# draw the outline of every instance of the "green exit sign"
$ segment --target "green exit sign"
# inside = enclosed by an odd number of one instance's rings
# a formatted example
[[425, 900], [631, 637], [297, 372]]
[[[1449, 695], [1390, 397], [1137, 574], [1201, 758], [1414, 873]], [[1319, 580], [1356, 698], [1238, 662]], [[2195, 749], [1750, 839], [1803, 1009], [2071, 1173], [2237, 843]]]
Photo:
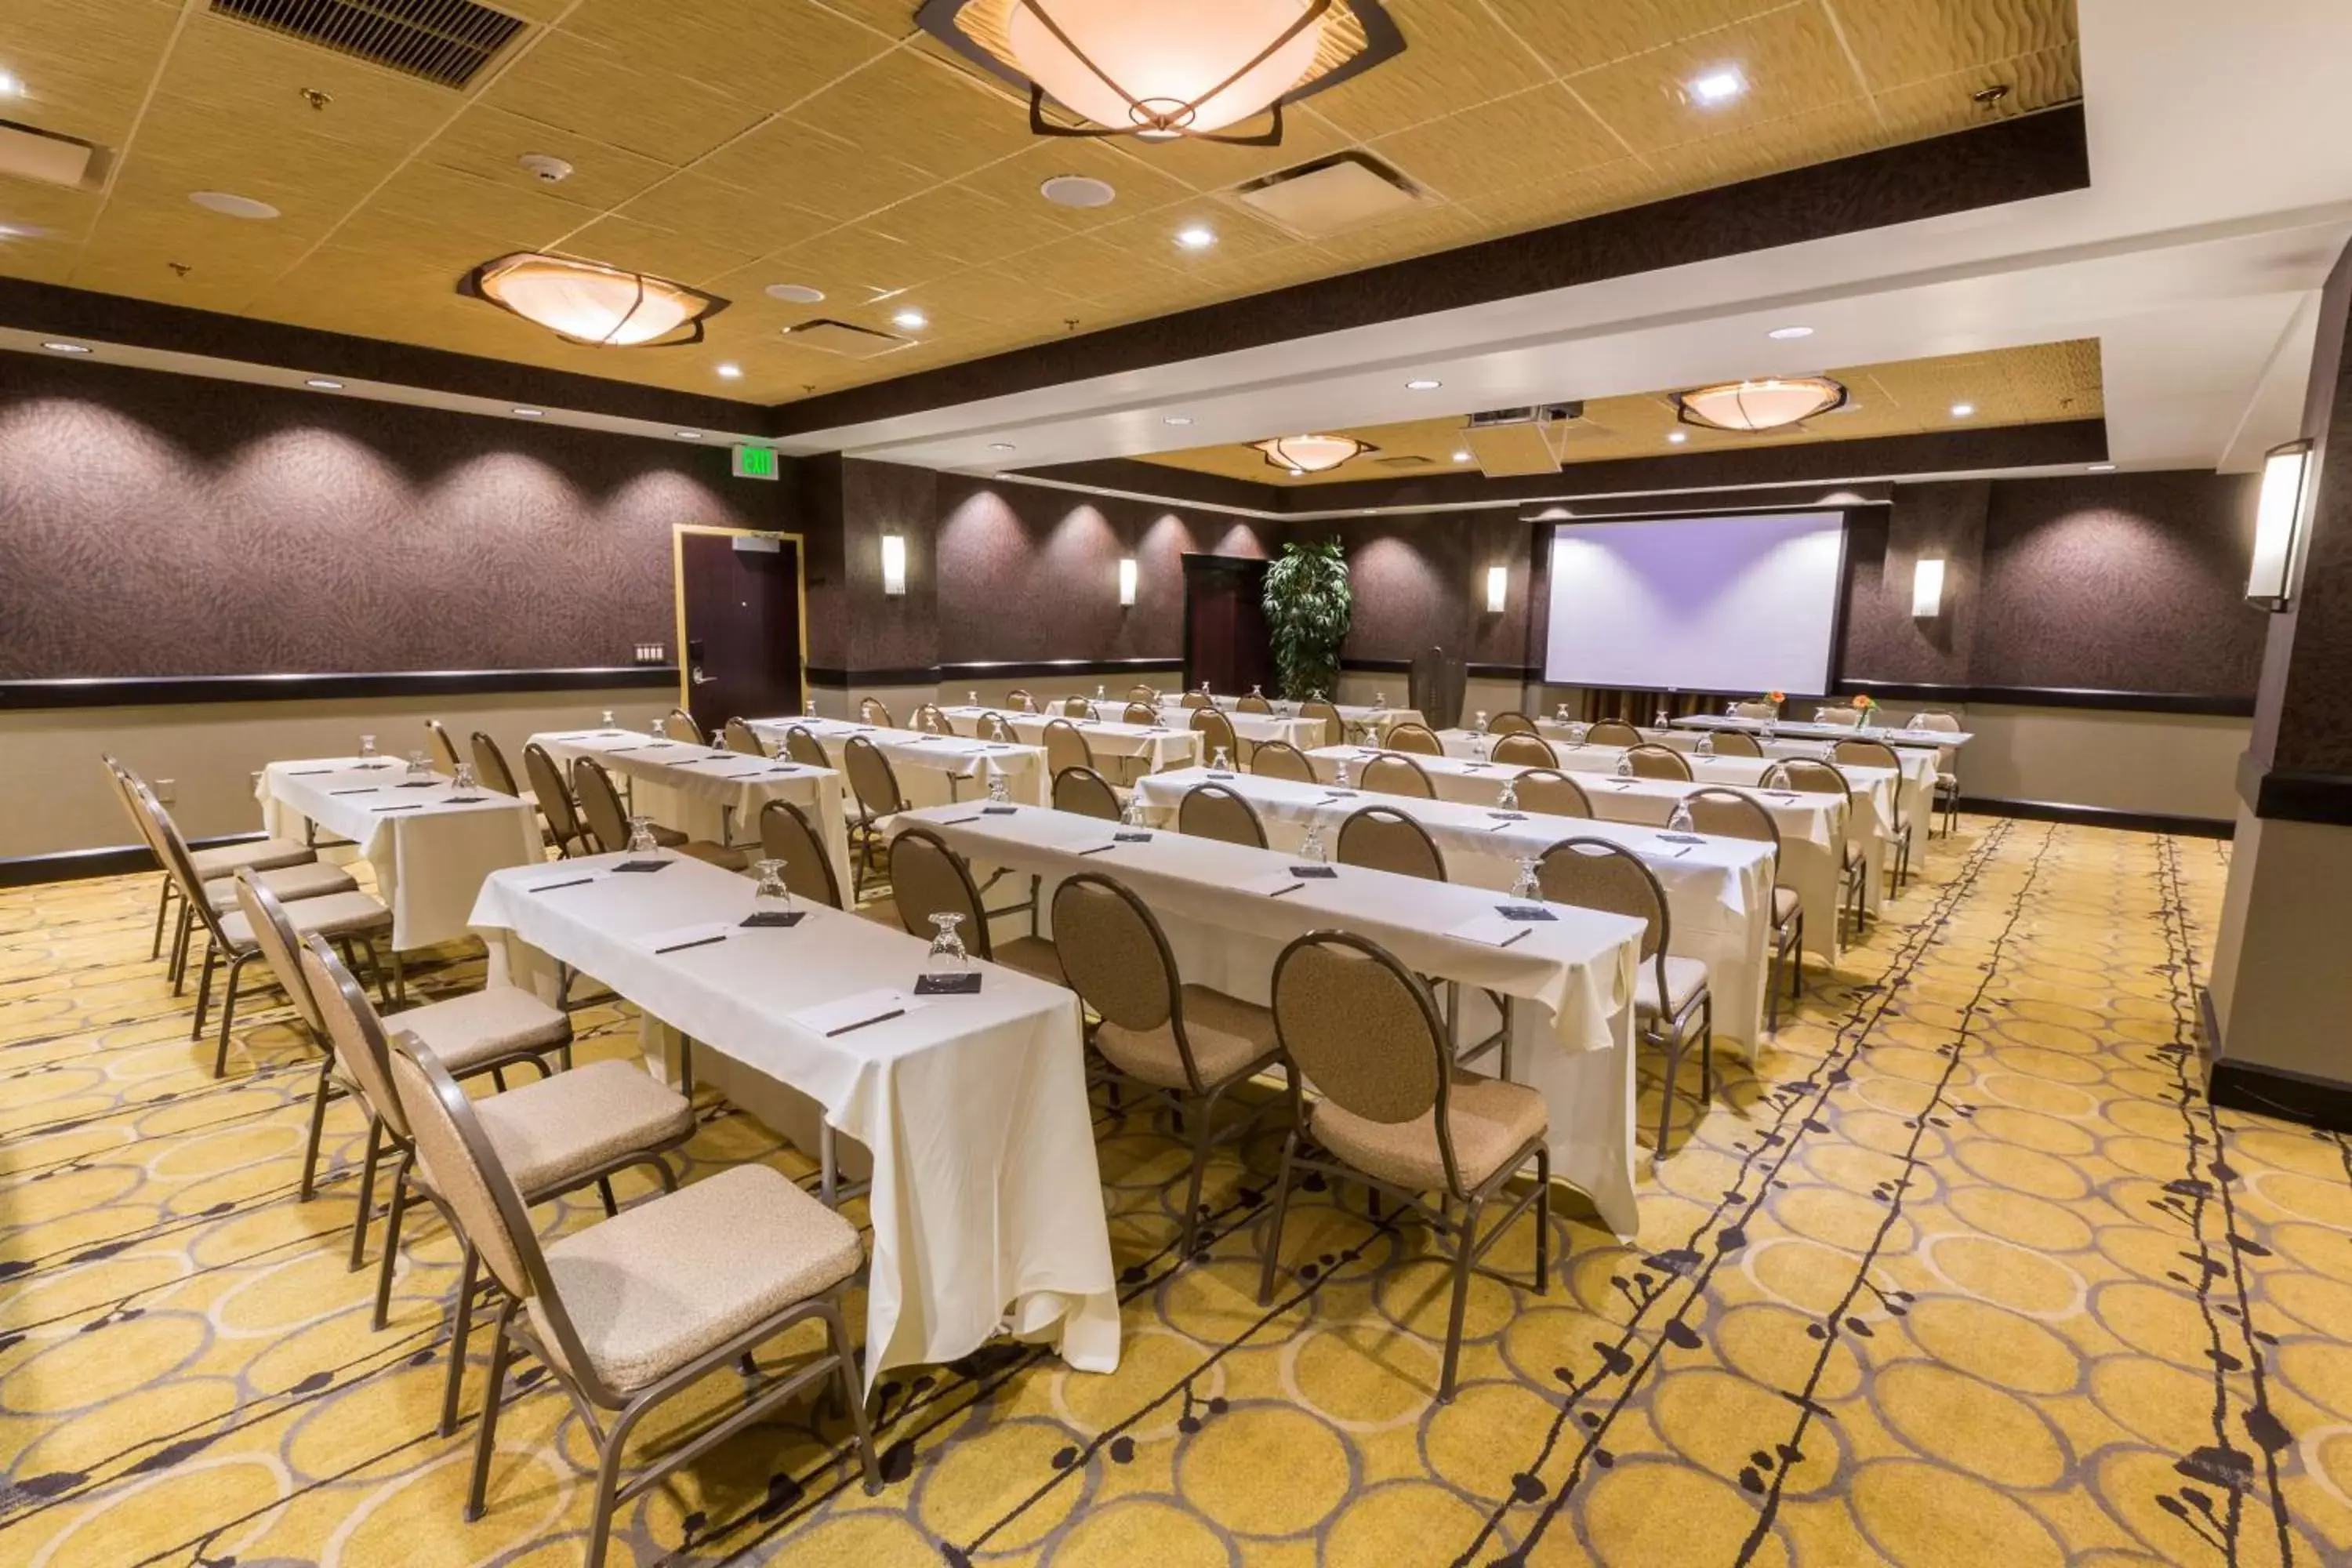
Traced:
[[779, 454], [775, 448], [749, 445], [738, 445], [732, 447], [732, 470], [734, 477], [775, 481], [779, 477]]

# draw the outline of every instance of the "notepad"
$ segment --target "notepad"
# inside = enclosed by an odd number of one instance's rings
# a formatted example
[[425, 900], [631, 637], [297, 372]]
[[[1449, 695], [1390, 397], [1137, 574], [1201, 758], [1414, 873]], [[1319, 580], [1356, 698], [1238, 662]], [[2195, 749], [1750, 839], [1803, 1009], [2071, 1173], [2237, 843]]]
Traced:
[[835, 1001], [798, 1010], [787, 1016], [789, 1022], [821, 1036], [830, 1037], [894, 1015], [902, 1015], [920, 1010], [928, 1005], [905, 990], [886, 987], [866, 991]]
[[1298, 886], [1298, 879], [1287, 867], [1281, 870], [1263, 874], [1244, 879], [1236, 885], [1236, 890], [1264, 896], [1275, 896], [1293, 890]]
[[642, 949], [656, 952], [677, 950], [728, 937], [737, 927], [734, 921], [703, 921], [642, 934], [631, 939], [632, 944]]
[[1509, 920], [1498, 913], [1476, 917], [1453, 928], [1447, 934], [1458, 939], [1493, 947], [1507, 946], [1528, 935], [1528, 928], [1525, 924]]

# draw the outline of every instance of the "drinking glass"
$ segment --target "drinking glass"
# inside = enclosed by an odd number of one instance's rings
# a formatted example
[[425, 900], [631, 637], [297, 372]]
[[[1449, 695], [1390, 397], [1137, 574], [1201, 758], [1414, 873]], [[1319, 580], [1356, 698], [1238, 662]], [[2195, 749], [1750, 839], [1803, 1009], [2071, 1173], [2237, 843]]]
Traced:
[[1571, 744], [1580, 746], [1585, 742], [1589, 731], [1589, 725], [1580, 721], [1571, 721], [1569, 726]]
[[1630, 755], [1622, 755], [1618, 761], [1614, 772], [1617, 778], [1630, 778], [1633, 776], [1633, 769], [1630, 760]]
[[379, 755], [375, 736], [372, 734], [363, 734], [360, 737], [359, 756], [362, 761], [373, 761]]
[[664, 719], [657, 717], [651, 721], [650, 732], [655, 739], [667, 739], [666, 724]]
[[478, 785], [473, 766], [468, 763], [460, 762], [456, 768], [453, 784], [456, 792], [464, 793], [475, 790]]
[[1010, 803], [1009, 784], [1004, 773], [992, 770], [987, 780], [987, 793], [989, 801], [992, 804], [1003, 805]]
[[957, 931], [965, 917], [961, 913], [942, 912], [930, 917], [936, 931], [926, 959], [926, 973], [933, 978], [950, 978], [968, 973], [971, 968], [970, 955]]
[[1099, 683], [1094, 699], [1098, 701], [1107, 699], [1107, 687]]
[[1570, 704], [1563, 702], [1559, 705], [1557, 716], [1557, 721], [1564, 725], [1571, 723], [1572, 720]]
[[755, 863], [753, 869], [758, 878], [753, 897], [754, 914], [765, 916], [787, 915], [793, 911], [793, 896], [784, 878], [787, 862], [778, 858], [764, 858]]
[[1670, 715], [1667, 710], [1662, 708], [1655, 713], [1654, 727], [1662, 731], [1670, 727]]
[[1123, 809], [1120, 821], [1123, 827], [1132, 830], [1143, 830], [1147, 825], [1139, 793], [1130, 795]]
[[1474, 729], [1477, 731], [1482, 733], [1487, 729], [1488, 716], [1485, 710], [1476, 710], [1475, 715]]
[[661, 850], [653, 832], [653, 818], [647, 816], [635, 816], [627, 819], [630, 831], [626, 852], [633, 856], [659, 858]]
[[1319, 866], [1328, 864], [1329, 856], [1321, 824], [1314, 821], [1307, 826], [1300, 848], [1300, 857], [1303, 863]]
[[1767, 744], [1776, 740], [1776, 729], [1773, 721], [1768, 719], [1763, 722], [1761, 731], [1761, 738]]
[[1215, 748], [1210, 765], [1212, 772], [1231, 772], [1232, 764], [1226, 749], [1221, 745]]
[[816, 706], [812, 696], [804, 699], [803, 707], [803, 717], [814, 719], [816, 714]]
[[1502, 782], [1497, 803], [1497, 808], [1506, 811], [1517, 811], [1519, 805], [1516, 788], [1516, 778], [1507, 776]]
[[1695, 744], [1694, 754], [1700, 756], [1713, 756], [1715, 749], [1712, 732], [1703, 731]]
[[979, 707], [977, 689], [969, 689], [967, 695], [969, 706]]
[[616, 729], [617, 725], [614, 710], [608, 708], [601, 711], [600, 727], [606, 730]]
[[409, 777], [424, 777], [431, 775], [431, 769], [425, 752], [421, 750], [412, 750], [407, 755], [406, 773]]
[[1388, 707], [1384, 690], [1376, 690], [1372, 706], [1377, 710], [1384, 710]]
[[1667, 826], [1669, 831], [1681, 834], [1691, 834], [1696, 832], [1695, 819], [1686, 800], [1677, 803], [1670, 816]]
[[1517, 861], [1515, 879], [1508, 895], [1513, 900], [1538, 903], [1543, 902], [1544, 899], [1536, 859], [1523, 857]]
[[1343, 756], [1337, 760], [1336, 768], [1335, 788], [1346, 790], [1351, 787], [1349, 760]]

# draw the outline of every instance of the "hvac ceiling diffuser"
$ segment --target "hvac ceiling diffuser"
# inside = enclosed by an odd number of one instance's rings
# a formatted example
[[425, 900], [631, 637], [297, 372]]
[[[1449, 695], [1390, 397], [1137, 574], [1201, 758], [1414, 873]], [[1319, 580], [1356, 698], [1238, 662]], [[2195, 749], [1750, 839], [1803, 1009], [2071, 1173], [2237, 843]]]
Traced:
[[243, 21], [415, 78], [454, 88], [464, 88], [525, 25], [521, 20], [468, 0], [210, 0], [213, 14]]

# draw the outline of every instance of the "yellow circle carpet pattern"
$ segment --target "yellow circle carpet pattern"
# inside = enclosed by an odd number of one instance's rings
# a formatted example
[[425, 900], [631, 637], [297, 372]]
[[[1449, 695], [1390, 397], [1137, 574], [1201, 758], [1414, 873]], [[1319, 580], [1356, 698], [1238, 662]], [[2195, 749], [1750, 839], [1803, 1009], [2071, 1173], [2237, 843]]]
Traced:
[[[614, 1563], [1333, 1568], [1461, 1563], [1949, 1568], [2352, 1563], [2352, 1142], [2206, 1105], [2196, 1002], [2227, 864], [2217, 843], [1971, 818], [1752, 1062], [1727, 1052], [1710, 1103], [1687, 1064], [1667, 1158], [1643, 1167], [1641, 1237], [1622, 1245], [1571, 1197], [1554, 1215], [1552, 1289], [1533, 1292], [1525, 1221], [1471, 1289], [1459, 1397], [1433, 1404], [1449, 1280], [1420, 1229], [1343, 1183], [1295, 1201], [1274, 1305], [1255, 1303], [1276, 1134], [1228, 1149], [1212, 1172], [1201, 1255], [1175, 1254], [1185, 1150], [1162, 1121], [1104, 1112], [1097, 1131], [1125, 1316], [1121, 1369], [1087, 1376], [1012, 1342], [883, 1380], [876, 1410], [887, 1486], [865, 1494], [837, 1415], [810, 1405], [723, 1446], [621, 1513]], [[0, 1563], [70, 1567], [576, 1563], [587, 1524], [589, 1447], [565, 1400], [527, 1365], [501, 1423], [486, 1518], [460, 1514], [488, 1347], [477, 1334], [463, 1427], [436, 1436], [445, 1311], [459, 1254], [429, 1210], [413, 1221], [385, 1331], [368, 1326], [373, 1273], [345, 1270], [362, 1122], [347, 1103], [330, 1113], [325, 1183], [308, 1204], [296, 1193], [314, 1054], [273, 992], [254, 1002], [220, 1080], [148, 953], [152, 877], [0, 891]], [[708, 1094], [686, 1178], [755, 1160], [813, 1184], [811, 1162]], [[639, 1432], [639, 1453], [680, 1444], [741, 1393], [730, 1373]], [[609, 999], [577, 1011], [585, 1057], [634, 1055], [638, 1020]], [[479, 950], [457, 944], [413, 965], [427, 996], [480, 984]], [[540, 1211], [551, 1230], [593, 1223], [594, 1197]], [[1665, 1089], [1644, 1061], [1643, 1127]], [[790, 1340], [762, 1356], [772, 1370], [807, 1346]]]

